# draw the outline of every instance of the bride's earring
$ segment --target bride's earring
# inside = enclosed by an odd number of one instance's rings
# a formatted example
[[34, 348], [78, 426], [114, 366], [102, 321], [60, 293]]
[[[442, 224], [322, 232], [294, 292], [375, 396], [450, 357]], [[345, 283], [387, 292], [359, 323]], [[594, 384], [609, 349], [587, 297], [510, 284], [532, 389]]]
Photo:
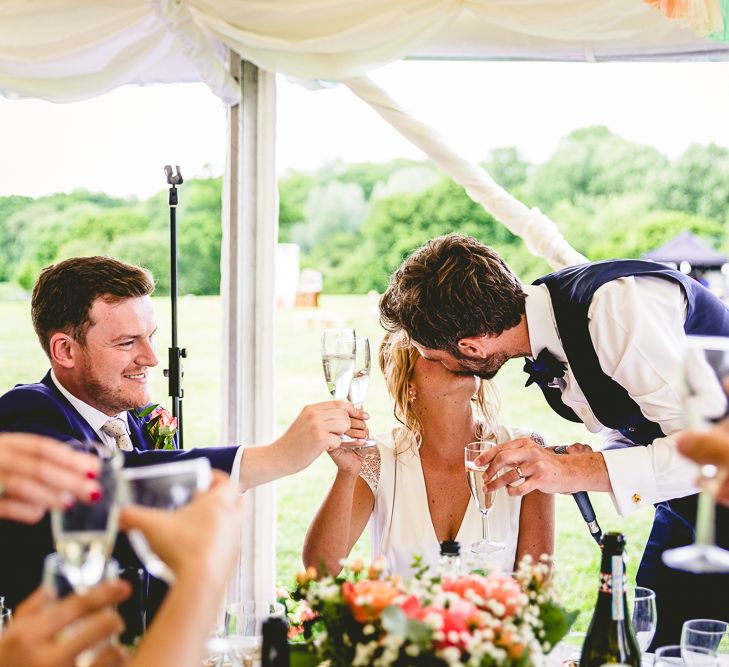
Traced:
[[416, 400], [416, 394], [413, 388], [411, 386], [408, 391], [408, 402], [412, 402]]

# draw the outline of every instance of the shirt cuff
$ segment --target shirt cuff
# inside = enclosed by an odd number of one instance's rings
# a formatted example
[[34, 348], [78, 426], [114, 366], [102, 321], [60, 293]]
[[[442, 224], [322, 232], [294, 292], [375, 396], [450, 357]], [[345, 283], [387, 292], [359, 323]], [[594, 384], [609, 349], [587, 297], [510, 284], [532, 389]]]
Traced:
[[[236, 486], [240, 491], [240, 467], [242, 463], [243, 453], [244, 455], [245, 446], [239, 446], [235, 456], [233, 464], [230, 475], [231, 480], [232, 484]], [[245, 494], [245, 489], [240, 492]]]
[[658, 498], [658, 491], [651, 458], [646, 448], [642, 446], [635, 446], [621, 449], [602, 451], [603, 456], [612, 488], [610, 495], [616, 509], [621, 516], [626, 516], [643, 507], [654, 504]]

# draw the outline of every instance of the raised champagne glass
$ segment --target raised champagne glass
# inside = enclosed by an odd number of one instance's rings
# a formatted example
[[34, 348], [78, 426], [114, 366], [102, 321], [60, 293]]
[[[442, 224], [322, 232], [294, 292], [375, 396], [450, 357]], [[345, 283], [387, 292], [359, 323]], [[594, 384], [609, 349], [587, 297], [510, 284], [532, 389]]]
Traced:
[[471, 545], [471, 552], [478, 554], [491, 554], [505, 549], [505, 544], [497, 541], [491, 540], [489, 532], [488, 515], [494, 503], [496, 496], [496, 491], [485, 493], [484, 488], [484, 478], [489, 466], [478, 466], [475, 461], [481, 454], [497, 444], [492, 441], [481, 440], [469, 443], [464, 449], [465, 469], [469, 487], [473, 498], [481, 514], [482, 522], [482, 539]]
[[79, 446], [85, 451], [98, 454], [101, 459], [99, 481], [101, 496], [90, 502], [78, 500], [66, 509], [55, 509], [51, 511], [51, 525], [54, 542], [59, 558], [59, 565], [68, 581], [76, 592], [83, 593], [101, 581], [116, 540], [118, 529], [119, 506], [118, 499], [118, 480], [124, 457], [117, 451], [109, 452], [98, 443], [86, 442]]
[[[729, 403], [725, 392], [729, 378], [729, 338], [721, 337], [687, 336], [682, 369], [682, 385], [685, 426], [693, 430], [707, 430], [726, 417], [729, 410]], [[700, 468], [701, 473], [694, 544], [664, 551], [663, 561], [670, 567], [695, 573], [729, 573], [729, 552], [715, 544], [715, 495], [722, 481], [715, 465], [705, 465]]]
[[[339, 400], [348, 400], [354, 372], [356, 352], [356, 338], [354, 329], [325, 329], [322, 335], [322, 342], [321, 353], [323, 370], [328, 390], [333, 398]], [[356, 440], [342, 433], [341, 438], [343, 444], [360, 443]]]
[[[357, 408], [362, 410], [368, 389], [370, 376], [371, 359], [369, 339], [366, 337], [355, 337], [355, 360], [352, 379], [350, 385], [348, 396], [349, 401]], [[368, 438], [364, 440], [346, 444], [347, 447], [358, 450], [370, 448], [376, 446], [376, 441], [372, 438]]]

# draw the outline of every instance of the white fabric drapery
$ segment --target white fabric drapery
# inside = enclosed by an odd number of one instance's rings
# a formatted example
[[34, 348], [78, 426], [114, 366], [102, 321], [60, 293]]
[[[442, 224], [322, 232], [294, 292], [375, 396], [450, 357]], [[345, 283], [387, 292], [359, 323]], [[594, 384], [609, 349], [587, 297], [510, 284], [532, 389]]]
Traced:
[[141, 84], [204, 80], [214, 92], [229, 103], [235, 103], [234, 84], [225, 71], [226, 46], [264, 70], [296, 77], [339, 80], [357, 76], [402, 57], [577, 60], [729, 58], [729, 46], [704, 40], [639, 0], [354, 0], [112, 0], [54, 0], [50, 2], [4, 0], [0, 4], [0, 92], [61, 102], [90, 98], [127, 83]]
[[386, 93], [366, 76], [343, 81], [358, 96], [368, 104], [399, 132], [422, 150], [456, 182], [464, 188], [471, 198], [482, 206], [513, 233], [522, 239], [532, 254], [542, 257], [555, 269], [586, 262], [586, 258], [567, 243], [553, 222], [537, 208], [530, 209], [497, 184], [483, 168], [466, 160], [456, 153], [438, 133], [406, 112]]

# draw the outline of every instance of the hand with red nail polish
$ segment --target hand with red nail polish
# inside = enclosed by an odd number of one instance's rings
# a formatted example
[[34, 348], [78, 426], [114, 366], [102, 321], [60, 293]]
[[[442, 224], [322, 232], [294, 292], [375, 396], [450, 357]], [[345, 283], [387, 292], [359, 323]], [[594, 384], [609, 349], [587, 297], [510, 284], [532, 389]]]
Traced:
[[97, 481], [99, 462], [96, 457], [75, 451], [65, 444], [43, 436], [28, 434], [0, 433], [0, 518], [31, 524], [39, 521], [49, 508], [69, 508], [77, 500], [97, 502], [101, 497], [101, 491]]

